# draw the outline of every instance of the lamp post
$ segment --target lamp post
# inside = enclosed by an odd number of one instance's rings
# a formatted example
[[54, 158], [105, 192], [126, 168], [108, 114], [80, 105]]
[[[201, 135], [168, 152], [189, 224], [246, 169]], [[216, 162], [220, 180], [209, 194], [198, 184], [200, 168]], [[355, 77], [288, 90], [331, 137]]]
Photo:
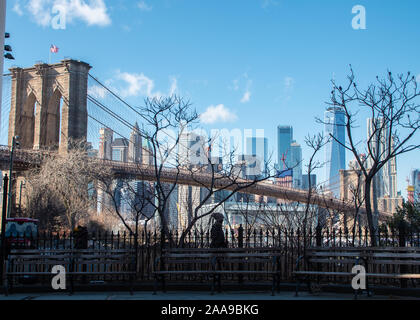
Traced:
[[17, 141], [19, 140], [19, 136], [15, 136], [12, 140], [12, 145], [10, 157], [10, 161], [9, 178], [9, 182], [7, 208], [7, 214], [6, 218], [9, 218], [11, 214], [12, 191], [13, 176], [13, 168], [14, 152], [15, 148], [19, 146], [21, 144]]
[[0, 282], [2, 286], [3, 284], [4, 262], [5, 261], [6, 251], [6, 234], [5, 236], [6, 230], [6, 218], [7, 196], [8, 182], [8, 178], [7, 174], [6, 174], [3, 179], [3, 203], [2, 210], [1, 231], [1, 239], [0, 266]]

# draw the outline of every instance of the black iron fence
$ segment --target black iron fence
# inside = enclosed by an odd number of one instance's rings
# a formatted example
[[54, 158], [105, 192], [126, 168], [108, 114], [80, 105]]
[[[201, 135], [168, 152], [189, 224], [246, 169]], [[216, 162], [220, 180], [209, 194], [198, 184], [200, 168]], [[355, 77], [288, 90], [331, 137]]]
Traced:
[[[247, 230], [241, 227], [235, 230], [225, 230], [225, 236], [229, 248], [279, 248], [282, 253], [281, 263], [282, 267], [282, 279], [291, 280], [296, 259], [304, 253], [305, 248], [317, 246], [336, 248], [343, 247], [366, 247], [371, 245], [371, 236], [369, 230], [366, 228], [354, 233], [347, 230], [337, 229], [310, 229], [305, 232], [301, 229], [293, 230], [285, 230], [280, 228], [262, 229], [251, 229]], [[85, 242], [86, 249], [101, 250], [127, 249], [137, 251], [137, 274], [139, 280], [153, 280], [152, 274], [155, 260], [161, 253], [162, 248], [181, 246], [180, 241], [181, 233], [176, 231], [170, 233], [164, 240], [163, 246], [161, 237], [158, 231], [140, 232], [137, 238], [134, 234], [122, 233], [90, 233]], [[74, 233], [40, 233], [35, 235], [20, 236], [16, 235], [7, 239], [7, 243], [12, 247], [21, 247], [44, 250], [76, 249], [76, 238]], [[420, 247], [420, 233], [416, 232], [378, 231], [376, 237], [378, 246], [385, 247]], [[193, 230], [186, 235], [182, 246], [189, 248], [209, 248], [211, 243], [210, 232], [201, 230]]]

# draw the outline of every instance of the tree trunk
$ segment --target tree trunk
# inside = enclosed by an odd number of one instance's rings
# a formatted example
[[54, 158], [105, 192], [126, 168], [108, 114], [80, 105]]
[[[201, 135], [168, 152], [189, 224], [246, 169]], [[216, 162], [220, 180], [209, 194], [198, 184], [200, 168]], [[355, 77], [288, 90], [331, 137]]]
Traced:
[[368, 227], [370, 232], [371, 246], [373, 247], [377, 246], [376, 231], [376, 229], [373, 216], [371, 198], [371, 190], [372, 178], [366, 178], [365, 187], [365, 200], [366, 214], [368, 223]]
[[184, 246], [185, 239], [189, 232], [191, 231], [195, 224], [198, 220], [197, 218], [193, 218], [193, 219], [187, 227], [183, 232], [181, 235], [179, 243], [179, 246], [182, 247]]

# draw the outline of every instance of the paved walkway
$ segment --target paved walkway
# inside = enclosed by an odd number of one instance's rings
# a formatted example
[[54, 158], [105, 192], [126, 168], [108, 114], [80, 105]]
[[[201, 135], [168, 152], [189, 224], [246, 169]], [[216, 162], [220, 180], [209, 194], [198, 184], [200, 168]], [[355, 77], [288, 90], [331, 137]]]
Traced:
[[[120, 292], [88, 293], [76, 293], [70, 296], [68, 293], [20, 294], [15, 294], [7, 296], [0, 295], [0, 300], [61, 300], [109, 300], [353, 300], [353, 294], [325, 293], [320, 293], [315, 295], [304, 292], [300, 293], [300, 296], [296, 298], [293, 292], [286, 292], [278, 293], [273, 297], [267, 292], [254, 292], [247, 291], [227, 292], [211, 295], [207, 292], [197, 292], [173, 291], [175, 292], [159, 293], [153, 296], [151, 292], [135, 292], [132, 296], [128, 293]], [[359, 296], [359, 300], [400, 300], [413, 299], [420, 300], [420, 298], [401, 297], [391, 296], [377, 296], [369, 297], [365, 296]]]

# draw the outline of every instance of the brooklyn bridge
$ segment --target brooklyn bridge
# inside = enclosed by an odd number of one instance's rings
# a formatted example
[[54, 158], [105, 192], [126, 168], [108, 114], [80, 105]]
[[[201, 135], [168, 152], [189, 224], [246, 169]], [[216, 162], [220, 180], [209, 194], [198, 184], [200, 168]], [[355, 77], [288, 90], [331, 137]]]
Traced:
[[[134, 126], [129, 104], [124, 101], [107, 88], [98, 80], [89, 74], [91, 66], [83, 62], [72, 60], [64, 60], [59, 63], [51, 65], [45, 64], [38, 64], [30, 68], [12, 68], [10, 76], [10, 110], [8, 122], [8, 145], [0, 146], [0, 169], [5, 171], [9, 169], [11, 148], [13, 137], [19, 136], [20, 148], [14, 151], [13, 167], [16, 176], [33, 166], [41, 165], [43, 152], [67, 152], [71, 139], [89, 141], [89, 132], [99, 132], [99, 127], [110, 127], [112, 123], [121, 122], [119, 128], [111, 128], [115, 133]], [[99, 166], [107, 167], [115, 176], [131, 178], [146, 181], [156, 181], [155, 167], [153, 165], [112, 161], [87, 156], [85, 161], [92, 161]], [[290, 188], [265, 182], [257, 182], [240, 192], [303, 203], [308, 202], [308, 191]], [[213, 177], [208, 173], [192, 174], [189, 170], [169, 168], [163, 170], [160, 177], [161, 182], [202, 187], [211, 185]], [[323, 194], [314, 192], [310, 196], [310, 203], [318, 206], [343, 212], [354, 212], [354, 204]], [[241, 184], [249, 184], [250, 180], [242, 179], [236, 180], [234, 186], [228, 178], [217, 180], [215, 187], [233, 191]], [[117, 105], [106, 100], [103, 92], [109, 91], [108, 96], [114, 96], [114, 101], [119, 100]], [[56, 151], [43, 151], [54, 145], [60, 146]], [[381, 217], [390, 216], [388, 212], [380, 212]], [[126, 107], [126, 113], [121, 114], [122, 107]], [[360, 211], [364, 212], [363, 206]]]

